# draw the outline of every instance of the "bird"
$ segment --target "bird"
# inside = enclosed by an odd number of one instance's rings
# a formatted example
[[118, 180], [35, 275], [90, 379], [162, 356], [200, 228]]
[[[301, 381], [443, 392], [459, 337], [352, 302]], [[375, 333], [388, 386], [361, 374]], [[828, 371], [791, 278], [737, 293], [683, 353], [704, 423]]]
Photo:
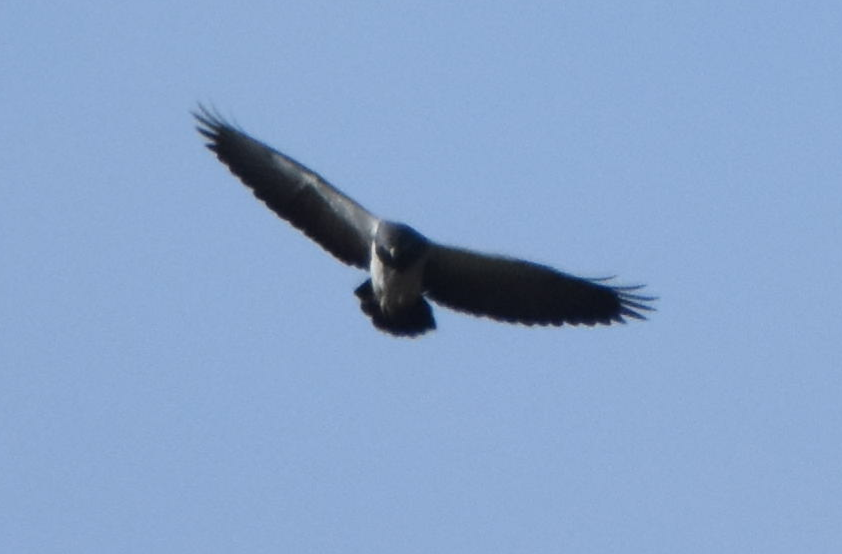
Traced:
[[613, 277], [592, 279], [577, 277], [545, 265], [513, 257], [485, 253], [437, 243], [406, 224], [378, 217], [316, 173], [295, 160], [249, 135], [201, 103], [192, 113], [198, 131], [207, 141], [205, 146], [271, 210], [297, 228], [341, 262], [368, 271], [371, 276], [354, 290], [363, 313], [370, 318], [375, 328], [398, 337], [416, 337], [437, 328], [430, 301], [450, 309], [503, 322], [545, 326], [579, 325], [592, 326], [626, 322], [626, 317], [644, 321], [656, 298], [638, 293], [644, 285], [618, 286], [608, 283]]

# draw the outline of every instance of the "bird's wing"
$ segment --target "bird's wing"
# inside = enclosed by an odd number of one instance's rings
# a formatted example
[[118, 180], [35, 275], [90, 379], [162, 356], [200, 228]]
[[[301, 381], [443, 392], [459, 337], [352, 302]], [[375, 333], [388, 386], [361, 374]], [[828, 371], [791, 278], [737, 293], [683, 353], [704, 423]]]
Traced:
[[211, 141], [206, 145], [262, 201], [277, 214], [298, 228], [332, 254], [345, 263], [363, 268], [368, 268], [371, 242], [376, 226], [377, 218], [356, 202], [331, 185], [317, 174], [290, 158], [239, 130], [202, 106], [194, 115], [198, 123], [198, 131]]
[[632, 293], [641, 286], [627, 287], [608, 286], [597, 280], [581, 279], [542, 265], [521, 260], [483, 254], [466, 250], [432, 244], [424, 273], [424, 280], [427, 296], [443, 306], [476, 315], [514, 323], [546, 325], [579, 324], [590, 325], [624, 322], [624, 317], [646, 319], [642, 313], [653, 309], [648, 303], [656, 298]]

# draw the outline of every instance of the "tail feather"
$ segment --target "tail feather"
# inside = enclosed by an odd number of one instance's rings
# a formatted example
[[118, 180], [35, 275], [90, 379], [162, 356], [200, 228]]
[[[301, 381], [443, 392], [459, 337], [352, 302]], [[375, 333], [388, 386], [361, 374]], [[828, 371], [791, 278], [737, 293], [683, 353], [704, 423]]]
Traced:
[[370, 278], [355, 290], [355, 295], [359, 298], [362, 311], [371, 318], [375, 327], [388, 333], [398, 336], [414, 337], [436, 328], [436, 324], [430, 306], [423, 297], [419, 297], [418, 303], [395, 314], [387, 314], [382, 311], [374, 293]]

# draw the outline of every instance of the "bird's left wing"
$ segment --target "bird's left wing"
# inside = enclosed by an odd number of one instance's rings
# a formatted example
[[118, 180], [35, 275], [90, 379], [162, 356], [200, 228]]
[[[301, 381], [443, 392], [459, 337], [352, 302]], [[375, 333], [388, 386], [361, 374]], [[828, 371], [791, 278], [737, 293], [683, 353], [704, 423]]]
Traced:
[[582, 279], [542, 265], [517, 259], [488, 255], [462, 249], [432, 244], [424, 272], [424, 284], [427, 296], [441, 305], [471, 314], [514, 323], [546, 325], [581, 324], [590, 326], [624, 321], [624, 317], [646, 319], [642, 313], [654, 309], [647, 304], [655, 298], [632, 293], [642, 287], [617, 287], [603, 284], [598, 280]]
[[331, 185], [317, 174], [290, 158], [246, 134], [201, 106], [194, 116], [198, 123], [198, 131], [210, 141], [207, 145], [223, 163], [271, 209], [303, 232], [340, 260], [348, 264], [363, 268], [368, 268], [371, 242], [378, 219], [356, 202]]

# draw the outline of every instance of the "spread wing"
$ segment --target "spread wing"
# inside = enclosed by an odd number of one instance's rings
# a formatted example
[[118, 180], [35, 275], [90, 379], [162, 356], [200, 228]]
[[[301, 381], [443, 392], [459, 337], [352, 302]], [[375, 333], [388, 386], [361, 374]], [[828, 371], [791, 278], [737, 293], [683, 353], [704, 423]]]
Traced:
[[362, 268], [368, 268], [371, 242], [378, 219], [360, 205], [331, 185], [320, 176], [299, 163], [239, 130], [200, 105], [199, 111], [193, 114], [198, 123], [198, 131], [210, 141], [206, 146], [261, 200], [278, 215], [302, 231], [341, 261]]
[[582, 279], [539, 264], [516, 259], [488, 255], [461, 249], [432, 244], [425, 269], [424, 282], [427, 296], [443, 306], [476, 315], [514, 323], [546, 325], [581, 324], [590, 326], [625, 321], [624, 317], [646, 319], [642, 313], [653, 309], [648, 303], [656, 298], [632, 293], [641, 286], [619, 287], [606, 285], [597, 280]]

